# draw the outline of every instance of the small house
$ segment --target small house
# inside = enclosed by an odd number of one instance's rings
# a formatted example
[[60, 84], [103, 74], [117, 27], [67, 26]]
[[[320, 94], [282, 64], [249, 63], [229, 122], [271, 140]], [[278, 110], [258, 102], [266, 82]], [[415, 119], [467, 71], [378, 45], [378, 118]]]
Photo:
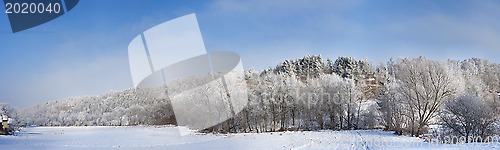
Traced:
[[9, 128], [8, 123], [9, 123], [9, 119], [7, 115], [2, 115], [2, 129], [5, 130], [8, 128]]

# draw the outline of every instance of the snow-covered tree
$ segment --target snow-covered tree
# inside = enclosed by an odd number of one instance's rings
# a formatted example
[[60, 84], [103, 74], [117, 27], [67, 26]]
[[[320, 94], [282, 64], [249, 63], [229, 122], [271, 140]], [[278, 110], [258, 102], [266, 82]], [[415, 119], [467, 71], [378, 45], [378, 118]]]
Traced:
[[450, 73], [448, 67], [437, 61], [429, 60], [423, 57], [409, 59], [409, 58], [400, 59], [397, 63], [395, 75], [398, 84], [400, 84], [399, 93], [400, 91], [404, 98], [404, 104], [406, 105], [410, 112], [409, 116], [411, 121], [410, 124], [412, 135], [420, 136], [424, 132], [423, 130], [428, 124], [431, 119], [435, 117], [440, 110], [442, 103], [457, 92], [457, 86], [453, 84], [454, 77]]
[[486, 140], [486, 136], [492, 135], [494, 129], [493, 125], [496, 120], [494, 113], [491, 107], [485, 101], [480, 99], [474, 94], [464, 94], [453, 100], [447, 101], [444, 106], [444, 109], [440, 116], [444, 126], [452, 131], [452, 135], [465, 136], [465, 143], [472, 142], [468, 140], [474, 139], [475, 141], [476, 137], [481, 137], [482, 140]]

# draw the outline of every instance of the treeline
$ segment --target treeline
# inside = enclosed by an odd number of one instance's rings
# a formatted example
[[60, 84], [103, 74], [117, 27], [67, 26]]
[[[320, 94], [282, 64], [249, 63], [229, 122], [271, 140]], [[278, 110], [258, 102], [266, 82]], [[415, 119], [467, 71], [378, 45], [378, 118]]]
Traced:
[[158, 89], [128, 89], [124, 91], [105, 94], [101, 96], [94, 96], [70, 98], [58, 101], [51, 101], [33, 106], [19, 111], [18, 119], [16, 124], [27, 126], [33, 125], [42, 126], [117, 126], [140, 125], [154, 125], [175, 124], [175, 117], [171, 108], [170, 103], [163, 95], [164, 89], [160, 88]]
[[[397, 133], [418, 136], [428, 133], [429, 125], [441, 125], [446, 135], [475, 136], [485, 137], [497, 133], [499, 115], [498, 94], [500, 87], [500, 65], [476, 58], [460, 61], [449, 60], [444, 62], [432, 60], [423, 57], [392, 60], [380, 65], [374, 66], [367, 62], [345, 57], [341, 57], [334, 61], [329, 60], [323, 61], [320, 56], [306, 56], [296, 60], [287, 60], [275, 67], [260, 72], [248, 71], [247, 78], [250, 92], [249, 106], [236, 117], [236, 121], [230, 120], [215, 127], [215, 131], [230, 132], [259, 132], [289, 130], [314, 130], [331, 129], [335, 130], [383, 128]], [[457, 107], [458, 103], [470, 107]]]
[[[381, 128], [403, 134], [417, 136], [427, 133], [430, 124], [442, 125], [444, 132], [451, 135], [474, 136], [485, 136], [498, 133], [499, 103], [497, 92], [500, 92], [500, 65], [476, 58], [460, 61], [451, 60], [441, 61], [431, 60], [424, 57], [398, 59], [375, 65], [369, 62], [348, 57], [340, 57], [336, 60], [324, 59], [320, 56], [306, 56], [295, 60], [286, 60], [275, 67], [261, 71], [249, 70], [245, 71], [245, 80], [248, 87], [248, 105], [234, 117], [214, 126], [205, 129], [204, 132], [265, 132], [289, 130], [321, 130], [326, 129], [337, 130]], [[175, 124], [175, 118], [170, 101], [165, 94], [166, 89], [130, 89], [123, 92], [117, 92], [95, 97], [86, 97], [74, 98], [37, 105], [22, 111], [20, 122], [26, 125], [127, 125], [154, 124]], [[189, 95], [194, 102], [204, 93]]]
[[[389, 62], [376, 68], [377, 78], [383, 80], [382, 85], [378, 93], [379, 106], [384, 118], [382, 123], [385, 125], [387, 130], [393, 130], [400, 134], [408, 134], [416, 136], [427, 133], [430, 124], [441, 125], [441, 135], [455, 135], [467, 137], [472, 136], [479, 136], [485, 138], [486, 136], [498, 133], [499, 107], [499, 99], [498, 95], [500, 87], [500, 65], [488, 61], [475, 58], [462, 61], [449, 60], [444, 62], [430, 60], [423, 57], [418, 58], [407, 58]], [[476, 118], [466, 117], [471, 114], [474, 114]], [[460, 105], [470, 105], [465, 108]], [[456, 113], [459, 111], [468, 113]], [[467, 124], [473, 122], [474, 125]], [[475, 128], [470, 129], [471, 125]]]
[[[334, 130], [351, 129], [368, 129], [378, 127], [380, 120], [378, 107], [373, 98], [374, 92], [372, 89], [377, 83], [370, 82], [374, 79], [374, 73], [367, 62], [363, 61], [358, 61], [351, 58], [341, 57], [334, 62], [328, 59], [325, 63], [320, 56], [305, 56], [304, 58], [293, 60], [286, 60], [274, 68], [267, 69], [262, 71], [256, 71], [250, 70], [246, 72], [246, 77], [249, 93], [248, 106], [235, 117], [227, 121], [204, 131], [227, 132], [264, 132], [290, 130], [317, 130], [330, 129]], [[373, 83], [370, 85], [365, 83]]]

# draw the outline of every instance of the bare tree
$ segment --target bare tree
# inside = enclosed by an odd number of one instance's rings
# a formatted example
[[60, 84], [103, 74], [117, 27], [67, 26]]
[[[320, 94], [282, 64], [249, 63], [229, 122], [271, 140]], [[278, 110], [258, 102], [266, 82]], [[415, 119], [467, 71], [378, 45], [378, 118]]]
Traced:
[[467, 137], [465, 143], [471, 142], [472, 137], [481, 137], [481, 139], [485, 139], [487, 133], [491, 133], [495, 119], [493, 115], [491, 107], [477, 97], [472, 94], [468, 94], [457, 97], [459, 98], [452, 100], [446, 102], [444, 106], [444, 110], [440, 117], [443, 125], [447, 128], [452, 130], [452, 134], [458, 135]]
[[405, 97], [405, 105], [407, 105], [411, 114], [409, 115], [411, 122], [411, 134], [417, 136], [421, 135], [425, 126], [428, 125], [429, 121], [436, 116], [440, 109], [441, 105], [446, 99], [451, 97], [456, 91], [456, 87], [453, 83], [454, 78], [449, 72], [448, 68], [440, 62], [429, 60], [423, 57], [409, 59], [407, 58], [398, 60], [395, 77], [401, 86], [399, 91]]

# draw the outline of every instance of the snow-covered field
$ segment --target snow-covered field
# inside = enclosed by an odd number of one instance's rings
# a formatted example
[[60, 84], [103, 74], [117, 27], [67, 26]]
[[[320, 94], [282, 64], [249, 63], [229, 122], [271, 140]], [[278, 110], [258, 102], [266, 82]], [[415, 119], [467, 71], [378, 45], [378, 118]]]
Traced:
[[345, 149], [456, 149], [500, 149], [500, 143], [456, 145], [428, 143], [420, 139], [403, 136], [397, 136], [389, 132], [377, 131], [323, 131], [301, 132], [249, 133], [223, 135], [205, 134], [195, 133], [190, 131], [186, 134], [181, 135], [178, 128], [174, 127], [137, 126], [135, 127], [41, 127], [25, 128], [16, 136], [0, 136], [0, 150], [11, 149], [15, 150], [24, 149], [30, 150], [49, 149], [59, 149], [63, 150], [70, 149], [138, 149], [234, 149]]

